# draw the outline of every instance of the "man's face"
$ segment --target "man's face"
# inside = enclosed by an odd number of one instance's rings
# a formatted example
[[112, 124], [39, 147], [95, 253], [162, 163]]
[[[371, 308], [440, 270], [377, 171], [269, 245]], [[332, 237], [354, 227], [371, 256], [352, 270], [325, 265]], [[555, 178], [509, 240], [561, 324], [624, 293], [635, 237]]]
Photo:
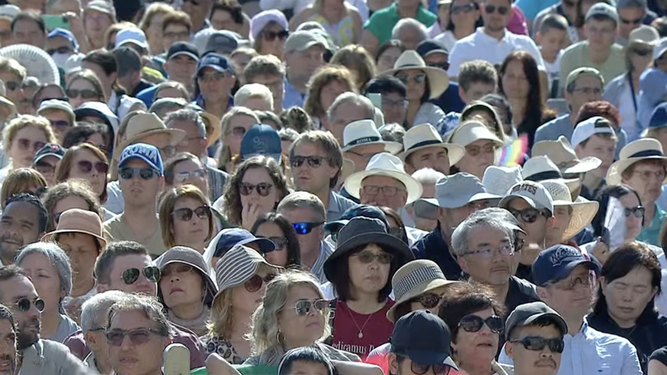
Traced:
[[54, 53], [57, 53], [69, 56], [75, 53], [73, 43], [67, 39], [63, 37], [57, 37], [51, 37], [46, 40], [46, 50], [51, 52], [52, 57]]
[[392, 123], [403, 124], [405, 121], [407, 113], [407, 107], [408, 103], [405, 97], [396, 92], [392, 92], [383, 94], [381, 100], [382, 107], [382, 111], [385, 118], [385, 123]]
[[604, 51], [609, 49], [615, 41], [616, 35], [616, 24], [611, 20], [606, 19], [602, 20], [598, 20], [591, 18], [585, 23], [585, 30], [589, 43], [589, 48], [592, 50]]
[[168, 122], [168, 127], [174, 129], [180, 129], [186, 133], [185, 137], [176, 147], [176, 152], [189, 152], [196, 156], [202, 156], [207, 144], [206, 138], [198, 135], [197, 124], [190, 121], [177, 120], [173, 120]]
[[0, 80], [4, 82], [6, 90], [6, 96], [11, 102], [17, 106], [19, 106], [24, 96], [22, 86], [22, 82], [21, 78], [13, 73], [6, 71], [0, 71]]
[[11, 21], [6, 18], [0, 18], [0, 46], [3, 47], [13, 44], [13, 37], [11, 31]]
[[40, 113], [40, 115], [46, 118], [50, 121], [52, 129], [57, 136], [61, 143], [65, 133], [72, 125], [70, 116], [64, 111], [56, 109], [51, 110], [45, 110]]
[[221, 9], [216, 9], [212, 14], [210, 18], [210, 22], [212, 27], [217, 30], [223, 30], [238, 31], [239, 26], [233, 19], [231, 14], [227, 10]]
[[318, 69], [325, 63], [323, 57], [325, 50], [321, 45], [315, 45], [302, 52], [293, 51], [295, 52], [286, 53], [285, 58], [286, 66], [289, 73], [289, 77], [297, 77], [302, 80], [308, 80], [315, 72]]
[[547, 234], [547, 240], [548, 244], [562, 243], [564, 233], [568, 227], [572, 217], [572, 206], [554, 206], [554, 218], [553, 225]]
[[[110, 267], [109, 280], [109, 284], [99, 284], [98, 291], [117, 290], [128, 293], [142, 293], [151, 296], [157, 296], [157, 283], [147, 279], [144, 273], [144, 269], [152, 265], [152, 261], [149, 255], [131, 254], [116, 257]], [[140, 270], [140, 274], [138, 278], [134, 283], [130, 284], [125, 283], [122, 276], [124, 272], [132, 268]]]
[[629, 178], [623, 178], [623, 183], [628, 185], [638, 192], [643, 206], [649, 206], [655, 202], [661, 194], [661, 189], [663, 182], [665, 179], [665, 166], [662, 162], [656, 161], [642, 161], [634, 164], [634, 168]]
[[269, 88], [272, 94], [274, 102], [274, 111], [278, 113], [282, 112], [282, 106], [284, 91], [284, 79], [279, 75], [271, 75], [263, 74], [255, 76], [252, 82], [248, 81], [247, 83], [254, 83], [262, 84]]
[[[190, 15], [193, 25], [198, 25], [204, 22], [210, 13], [213, 4], [213, 0], [198, 0], [196, 2], [187, 0], [182, 2], [182, 6], [181, 7], [184, 12]], [[199, 31], [198, 29], [193, 31]]]
[[352, 122], [364, 119], [370, 119], [367, 111], [365, 108], [348, 101], [338, 105], [332, 115], [332, 121], [330, 122], [328, 118], [323, 119], [324, 128], [330, 132], [339, 142], [341, 146], [344, 146], [343, 141], [343, 135], [345, 126], [346, 126]]
[[32, 168], [38, 171], [43, 176], [47, 183], [47, 186], [53, 186], [57, 183], [55, 177], [55, 171], [60, 161], [61, 160], [53, 156], [47, 156], [40, 159], [39, 162], [33, 165]]
[[[296, 234], [299, 242], [301, 254], [311, 254], [316, 251], [319, 251], [320, 247], [320, 243], [324, 237], [323, 226], [321, 225], [312, 229], [310, 233], [302, 234]], [[282, 209], [279, 213], [285, 216], [291, 224], [307, 222], [313, 223], [316, 222], [323, 222], [322, 218], [318, 217], [316, 213], [312, 210], [308, 208], [295, 208], [297, 209], [286, 210]]]
[[512, 271], [513, 255], [514, 251], [510, 236], [505, 232], [497, 228], [485, 227], [479, 227], [472, 230], [468, 239], [466, 255], [459, 256], [459, 263], [463, 271], [470, 275], [475, 281], [489, 285], [506, 285], [509, 281]]
[[32, 204], [25, 202], [13, 202], [6, 206], [0, 219], [0, 258], [4, 265], [12, 264], [21, 247], [39, 241], [41, 233], [39, 226], [39, 220], [38, 209]]
[[177, 42], [188, 42], [190, 37], [190, 33], [188, 29], [185, 25], [181, 24], [170, 23], [163, 31], [163, 48], [167, 52], [171, 45]]
[[576, 115], [584, 104], [595, 101], [599, 101], [602, 100], [602, 83], [598, 77], [591, 75], [581, 75], [575, 82], [574, 88], [571, 93], [565, 90], [565, 98], [571, 109], [572, 114]]
[[[560, 365], [562, 353], [552, 352], [547, 344], [542, 350], [527, 350], [521, 342], [508, 342], [505, 347], [507, 355], [513, 360], [515, 373], [522, 374], [547, 375], [556, 375]], [[533, 325], [515, 328], [514, 330], [518, 331], [512, 341], [519, 341], [528, 337], [546, 339], [557, 339], [562, 340], [562, 335], [558, 328], [552, 323], [546, 326]]]
[[568, 277], [545, 287], [538, 287], [538, 294], [545, 303], [563, 316], [585, 316], [589, 311], [593, 295], [593, 276], [587, 265], [580, 265], [575, 267]]
[[[294, 158], [305, 157], [306, 159], [301, 166], [292, 165], [292, 170], [293, 180], [297, 190], [309, 192], [315, 194], [321, 193], [329, 191], [331, 179], [335, 177], [339, 170], [339, 168], [333, 166], [327, 156], [325, 151], [319, 145], [303, 141], [297, 144], [293, 151]], [[321, 158], [321, 161], [317, 167], [311, 166], [306, 158], [313, 157]]]
[[587, 172], [601, 179], [606, 177], [609, 168], [613, 162], [616, 146], [616, 141], [609, 137], [603, 137], [595, 134], [590, 137], [585, 145], [578, 145], [574, 148], [578, 158], [582, 159], [588, 157], [597, 157], [603, 162], [597, 169]]
[[384, 151], [385, 146], [382, 144], [369, 144], [355, 147], [344, 153], [344, 157], [354, 162], [355, 168], [355, 172], [363, 171], [366, 167], [371, 158], [375, 155]]
[[197, 61], [196, 61], [190, 57], [183, 55], [179, 55], [168, 60], [164, 65], [165, 69], [168, 74], [170, 79], [174, 80], [188, 86], [191, 84], [192, 80], [196, 73], [197, 67]]
[[[17, 325], [17, 346], [20, 351], [32, 345], [40, 339], [41, 320], [41, 313], [35, 306], [35, 302], [38, 297], [36, 290], [28, 278], [24, 276], [17, 276], [0, 282], [0, 289], [2, 296], [2, 304], [8, 307], [11, 311]], [[27, 311], [21, 311], [16, 304], [22, 299], [26, 299], [31, 303]]]
[[198, 73], [197, 78], [201, 92], [205, 99], [206, 100], [228, 100], [232, 88], [236, 80], [234, 75], [229, 72], [219, 72], [212, 68], [208, 67], [203, 69]]
[[645, 17], [646, 13], [645, 9], [640, 7], [632, 7], [628, 8], [623, 8], [617, 9], [620, 21], [619, 28], [619, 33], [621, 37], [627, 40], [631, 31], [639, 27], [642, 23], [643, 18]]
[[44, 49], [46, 42], [46, 34], [41, 30], [36, 22], [32, 20], [25, 19], [15, 22], [13, 32], [14, 42], [18, 44], [27, 44], [32, 45], [41, 49]]
[[495, 151], [497, 146], [491, 141], [480, 139], [465, 146], [466, 151], [463, 158], [457, 163], [457, 165], [460, 171], [472, 174], [482, 180], [485, 171], [487, 167], [493, 165], [495, 160]]
[[[156, 204], [156, 198], [162, 187], [162, 179], [155, 170], [151, 169], [147, 163], [141, 160], [134, 160], [127, 161], [119, 170], [119, 183], [126, 205], [137, 207], [144, 207]], [[141, 177], [142, 173], [146, 176], [150, 175], [151, 177], [147, 179]], [[127, 169], [128, 176], [124, 176], [123, 171]], [[132, 178], [123, 178], [130, 176]]]
[[524, 199], [518, 198], [514, 198], [508, 202], [507, 208], [517, 219], [521, 223], [521, 227], [526, 233], [525, 239], [527, 243], [534, 243], [541, 244], [544, 242], [549, 224], [547, 217], [542, 214], [537, 214], [536, 220], [532, 223], [525, 220], [527, 215], [525, 213], [536, 210], [527, 203]]
[[443, 147], [434, 146], [421, 149], [413, 152], [406, 159], [406, 171], [410, 174], [422, 168], [431, 168], [441, 172], [446, 175], [449, 174], [450, 169], [449, 158], [447, 152], [447, 150]]
[[467, 104], [473, 101], [479, 100], [486, 95], [493, 93], [495, 90], [495, 85], [489, 84], [482, 82], [472, 82], [469, 87], [465, 92], [461, 86], [459, 86], [459, 95], [463, 101]]
[[9, 319], [2, 319], [0, 322], [0, 375], [16, 375], [17, 360], [16, 362], [17, 354], [17, 350], [16, 333]]
[[406, 205], [408, 194], [405, 185], [395, 178], [384, 176], [369, 176], [362, 181], [359, 194], [361, 203], [377, 206], [386, 206], [398, 211], [401, 208]]
[[502, 31], [508, 24], [512, 16], [511, 1], [507, 0], [486, 0], [483, 5], [483, 10], [482, 15], [484, 22], [484, 27], [490, 31], [495, 32]]
[[[141, 374], [160, 373], [163, 363], [163, 350], [170, 344], [170, 339], [159, 335], [154, 332], [144, 330], [153, 330], [157, 331], [157, 325], [142, 312], [138, 310], [132, 311], [124, 311], [116, 314], [110, 322], [108, 330], [109, 333], [120, 332], [129, 333], [138, 330], [145, 332], [141, 335], [131, 335], [127, 334], [122, 338], [122, 342], [117, 346], [113, 343], [109, 341], [109, 357], [110, 363], [116, 374], [122, 375], [127, 374]], [[133, 342], [132, 336], [138, 336], [145, 340], [145, 342]]]

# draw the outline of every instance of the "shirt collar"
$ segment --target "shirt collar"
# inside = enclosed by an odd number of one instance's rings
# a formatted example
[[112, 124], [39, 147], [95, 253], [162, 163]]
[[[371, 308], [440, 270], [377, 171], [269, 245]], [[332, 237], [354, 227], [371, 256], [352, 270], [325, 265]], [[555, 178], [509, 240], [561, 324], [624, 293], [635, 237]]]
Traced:
[[491, 41], [494, 42], [499, 43], [503, 41], [507, 40], [509, 41], [511, 37], [511, 32], [510, 32], [505, 28], [503, 37], [499, 40], [495, 38], [490, 36], [483, 31], [483, 27], [478, 27], [476, 30], [475, 37], [478, 38], [483, 38], [482, 41], [487, 42]]

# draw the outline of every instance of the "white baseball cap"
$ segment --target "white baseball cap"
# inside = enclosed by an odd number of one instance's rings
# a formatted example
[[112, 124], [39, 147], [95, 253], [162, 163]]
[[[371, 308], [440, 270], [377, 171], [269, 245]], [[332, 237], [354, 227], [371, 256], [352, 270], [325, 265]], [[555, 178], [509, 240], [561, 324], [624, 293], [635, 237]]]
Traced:
[[544, 209], [549, 210], [549, 212], [553, 214], [554, 210], [553, 205], [553, 200], [547, 189], [541, 183], [530, 181], [523, 181], [512, 186], [505, 196], [503, 197], [498, 206], [502, 208], [506, 208], [512, 199], [519, 198], [523, 200], [532, 207], [536, 209]]
[[596, 116], [581, 122], [575, 126], [571, 139], [571, 146], [573, 148], [585, 141], [595, 134], [615, 134], [615, 133], [609, 122], [604, 117]]

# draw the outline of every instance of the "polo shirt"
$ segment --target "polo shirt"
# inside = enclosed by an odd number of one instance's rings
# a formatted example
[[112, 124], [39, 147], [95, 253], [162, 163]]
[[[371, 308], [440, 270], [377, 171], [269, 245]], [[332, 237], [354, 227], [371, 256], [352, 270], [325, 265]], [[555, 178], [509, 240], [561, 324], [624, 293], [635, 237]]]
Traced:
[[148, 239], [139, 241], [136, 234], [125, 218], [124, 214], [121, 214], [105, 222], [104, 225], [105, 236], [108, 242], [125, 241], [132, 241], [139, 242], [145, 246], [152, 258], [155, 258], [164, 253], [167, 249], [163, 241], [159, 222], [153, 234]]
[[644, 242], [656, 246], [661, 246], [660, 241], [660, 232], [664, 222], [667, 217], [667, 212], [663, 211], [656, 204], [656, 211], [652, 221], [649, 227], [643, 227], [641, 233], [637, 236], [636, 241]]
[[295, 88], [290, 84], [287, 78], [285, 78], [284, 90], [283, 101], [283, 108], [288, 109], [294, 106], [303, 107], [305, 102], [305, 98], [306, 94], [301, 93]]
[[610, 82], [619, 75], [625, 73], [627, 69], [624, 56], [623, 47], [616, 43], [611, 46], [611, 53], [605, 62], [601, 64], [595, 64], [590, 60], [589, 51], [589, 41], [582, 41], [568, 47], [563, 53], [560, 64], [560, 71], [559, 82], [566, 82], [569, 74], [574, 70], [581, 67], [591, 67], [597, 69], [603, 76], [605, 83]]
[[[392, 6], [377, 11], [373, 13], [369, 20], [365, 23], [364, 28], [372, 33], [377, 38], [380, 45], [388, 40], [392, 39], [392, 31], [394, 27], [402, 17], [398, 13], [397, 4], [395, 1]], [[429, 27], [437, 20], [437, 16], [433, 13], [421, 6], [419, 6], [415, 19], [423, 24], [427, 27]]]
[[524, 35], [518, 35], [506, 30], [504, 36], [499, 40], [486, 34], [481, 27], [472, 34], [456, 42], [449, 56], [450, 66], [448, 70], [449, 77], [457, 77], [459, 73], [460, 67], [464, 62], [475, 60], [484, 60], [489, 62], [493, 65], [501, 65], [507, 56], [511, 53], [518, 50], [524, 50], [534, 57], [540, 69], [547, 71], [540, 51], [532, 39]]
[[350, 200], [335, 192], [330, 191], [329, 198], [329, 203], [327, 209], [327, 214], [326, 218], [326, 222], [339, 220], [344, 212], [348, 209], [358, 204]]

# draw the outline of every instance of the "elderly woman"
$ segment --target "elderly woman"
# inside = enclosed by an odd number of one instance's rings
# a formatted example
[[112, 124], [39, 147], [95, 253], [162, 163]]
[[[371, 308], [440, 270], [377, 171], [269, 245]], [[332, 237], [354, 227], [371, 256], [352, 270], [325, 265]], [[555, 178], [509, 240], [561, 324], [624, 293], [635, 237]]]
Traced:
[[49, 214], [47, 225], [47, 231], [54, 231], [60, 218], [64, 211], [74, 208], [90, 211], [101, 217], [102, 217], [102, 210], [98, 200], [88, 185], [82, 181], [72, 180], [50, 187], [47, 192], [43, 195], [42, 200]]
[[15, 264], [24, 270], [31, 280], [38, 294], [43, 300], [41, 315], [41, 327], [40, 334], [41, 338], [61, 342], [69, 335], [79, 330], [78, 325], [65, 314], [63, 303], [64, 298], [70, 295], [72, 284], [72, 272], [69, 260], [65, 252], [56, 245], [51, 243], [34, 243], [24, 247], [16, 258]]
[[283, 215], [274, 212], [270, 212], [259, 216], [252, 227], [250, 232], [257, 237], [262, 238], [267, 238], [275, 244], [275, 250], [265, 254], [267, 261], [272, 264], [283, 267], [299, 266], [301, 263], [300, 248], [296, 232], [293, 226]]
[[211, 315], [212, 323], [209, 327], [209, 332], [203, 339], [207, 353], [216, 353], [232, 364], [241, 364], [251, 355], [251, 343], [246, 339], [251, 329], [251, 318], [264, 296], [267, 285], [282, 268], [269, 264], [255, 249], [242, 245], [236, 245], [223, 255], [216, 265], [216, 276], [219, 289], [213, 300]]
[[275, 9], [271, 9], [259, 13], [252, 18], [250, 24], [250, 32], [253, 42], [253, 48], [261, 55], [266, 55], [271, 54], [282, 60], [283, 58], [285, 40], [289, 34], [288, 29], [288, 22], [284, 14], [280, 11]]
[[202, 191], [193, 185], [184, 185], [179, 187], [172, 188], [164, 192], [160, 200], [158, 212], [163, 241], [167, 248], [178, 246], [183, 246], [191, 248], [203, 254], [207, 244], [215, 233], [215, 220], [208, 200]]
[[28, 115], [22, 115], [11, 120], [4, 128], [2, 136], [3, 148], [4, 153], [11, 158], [11, 163], [0, 170], [0, 183], [2, 183], [10, 172], [17, 168], [30, 168], [36, 153], [48, 143], [54, 144], [58, 143], [49, 121], [45, 118]]
[[3, 210], [5, 207], [6, 200], [12, 196], [19, 193], [32, 193], [39, 196], [43, 194], [46, 191], [47, 183], [43, 176], [37, 171], [33, 169], [23, 168], [18, 168], [11, 172], [4, 181], [0, 190], [0, 206]]
[[354, 80], [352, 73], [345, 66], [331, 65], [327, 65], [318, 70], [311, 78], [308, 84], [309, 90], [304, 106], [304, 110], [308, 113], [316, 124], [316, 128], [321, 123], [329, 108], [340, 94], [350, 91], [356, 92]]
[[256, 124], [260, 123], [259, 119], [253, 111], [244, 107], [234, 107], [222, 117], [221, 135], [221, 140], [223, 145], [218, 156], [218, 168], [229, 173], [233, 173], [237, 161], [240, 157], [240, 150], [241, 142], [247, 130]]

